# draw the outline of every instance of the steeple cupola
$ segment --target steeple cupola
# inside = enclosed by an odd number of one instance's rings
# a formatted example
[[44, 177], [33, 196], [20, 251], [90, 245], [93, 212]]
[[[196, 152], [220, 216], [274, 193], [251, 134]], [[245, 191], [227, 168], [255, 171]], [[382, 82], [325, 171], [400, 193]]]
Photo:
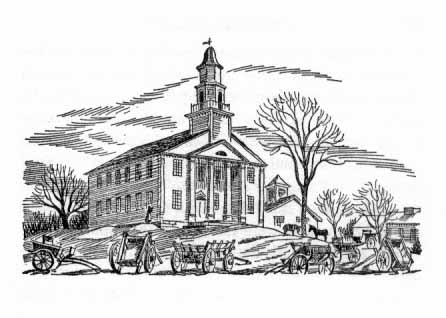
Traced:
[[226, 86], [222, 84], [222, 74], [223, 66], [218, 62], [215, 49], [211, 45], [211, 38], [208, 41], [203, 43], [208, 45], [204, 53], [202, 62], [196, 68], [199, 73], [199, 84], [195, 86], [196, 94], [196, 103], [191, 105], [191, 112], [185, 116], [189, 118], [190, 130], [192, 134], [205, 130], [210, 130], [210, 142], [221, 139], [230, 139], [231, 133], [231, 118], [233, 115], [230, 111], [230, 105], [225, 103]]

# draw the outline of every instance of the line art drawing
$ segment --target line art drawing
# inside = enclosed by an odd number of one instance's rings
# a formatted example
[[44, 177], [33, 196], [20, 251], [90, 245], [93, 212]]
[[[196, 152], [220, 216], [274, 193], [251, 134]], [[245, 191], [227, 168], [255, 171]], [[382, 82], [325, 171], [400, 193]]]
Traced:
[[[418, 261], [421, 254], [420, 223], [421, 208], [398, 201], [381, 177], [389, 174], [416, 179], [416, 173], [401, 160], [388, 157], [380, 150], [368, 150], [367, 140], [363, 145], [350, 145], [348, 134], [324, 106], [331, 101], [308, 95], [299, 89], [278, 91], [257, 105], [249, 121], [237, 120], [238, 114], [249, 111], [231, 97], [231, 82], [226, 80], [226, 74], [237, 78], [245, 73], [261, 76], [286, 74], [335, 86], [344, 85], [342, 78], [305, 68], [267, 65], [246, 65], [225, 69], [214, 45], [217, 41], [210, 38], [202, 42], [204, 50], [194, 74], [108, 106], [76, 107], [56, 115], [46, 129], [36, 131], [25, 139], [29, 145], [50, 152], [55, 149], [67, 152], [66, 162], [42, 162], [30, 157], [24, 162], [23, 183], [31, 192], [23, 200], [23, 221], [24, 275], [138, 275], [142, 277], [154, 275], [321, 275], [393, 275], [419, 272]], [[373, 170], [373, 176], [360, 184], [352, 185], [343, 180], [324, 180], [327, 169], [347, 171], [353, 167]], [[194, 98], [171, 111], [166, 105], [171, 97], [187, 87]], [[74, 153], [84, 156], [88, 170], [79, 172], [70, 166], [70, 155]]]

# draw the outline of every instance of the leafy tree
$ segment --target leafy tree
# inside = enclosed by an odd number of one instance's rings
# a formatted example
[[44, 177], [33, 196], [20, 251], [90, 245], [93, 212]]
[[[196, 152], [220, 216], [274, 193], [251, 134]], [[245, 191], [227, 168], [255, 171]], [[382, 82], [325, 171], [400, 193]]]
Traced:
[[87, 183], [74, 175], [74, 171], [64, 165], [48, 165], [41, 177], [37, 182], [32, 196], [33, 200], [37, 203], [55, 210], [61, 219], [63, 228], [68, 230], [69, 226], [68, 216], [75, 212], [82, 212], [86, 210], [88, 203]]
[[332, 122], [331, 118], [318, 104], [316, 99], [302, 96], [298, 93], [288, 92], [262, 104], [257, 111], [259, 117], [254, 123], [273, 137], [259, 143], [272, 155], [279, 153], [289, 156], [293, 162], [295, 178], [301, 190], [302, 204], [301, 212], [302, 228], [302, 235], [306, 235], [306, 213], [309, 187], [319, 166], [323, 163], [334, 164], [342, 164], [328, 153], [329, 149], [343, 141], [343, 135], [337, 125]]

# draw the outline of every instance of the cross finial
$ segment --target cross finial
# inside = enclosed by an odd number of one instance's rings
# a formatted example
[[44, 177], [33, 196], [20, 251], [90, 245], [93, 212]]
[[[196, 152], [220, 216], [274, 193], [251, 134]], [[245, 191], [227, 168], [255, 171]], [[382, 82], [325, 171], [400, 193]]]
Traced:
[[203, 42], [202, 44], [205, 45], [206, 45], [206, 44], [210, 46], [212, 42], [211, 38], [209, 37], [208, 41]]

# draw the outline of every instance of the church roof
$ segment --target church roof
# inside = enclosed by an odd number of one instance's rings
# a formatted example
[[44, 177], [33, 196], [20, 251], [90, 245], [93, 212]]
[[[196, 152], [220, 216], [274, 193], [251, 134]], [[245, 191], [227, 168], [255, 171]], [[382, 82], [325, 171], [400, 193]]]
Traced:
[[209, 46], [205, 51], [204, 53], [203, 60], [200, 65], [197, 66], [197, 69], [199, 69], [203, 67], [204, 66], [211, 66], [213, 65], [218, 67], [223, 70], [223, 66], [218, 62], [216, 55], [215, 49], [211, 46]]
[[[265, 211], [266, 213], [278, 208], [292, 201], [293, 201], [297, 202], [301, 207], [301, 201], [297, 196], [293, 194], [279, 199], [274, 202], [268, 203], [265, 204]], [[310, 214], [313, 219], [319, 222], [323, 221], [322, 220], [314, 211], [307, 206], [306, 210], [308, 214]]]
[[115, 164], [119, 164], [125, 162], [131, 161], [139, 158], [160, 153], [166, 151], [198, 136], [202, 134], [207, 131], [200, 132], [195, 134], [191, 134], [189, 130], [187, 130], [168, 137], [152, 142], [142, 145], [135, 147], [129, 150], [107, 162], [93, 169], [86, 173], [87, 174], [97, 170], [111, 166]]
[[290, 185], [285, 182], [280, 175], [277, 175], [265, 186], [268, 187], [276, 185], [281, 185], [286, 187], [290, 187]]

